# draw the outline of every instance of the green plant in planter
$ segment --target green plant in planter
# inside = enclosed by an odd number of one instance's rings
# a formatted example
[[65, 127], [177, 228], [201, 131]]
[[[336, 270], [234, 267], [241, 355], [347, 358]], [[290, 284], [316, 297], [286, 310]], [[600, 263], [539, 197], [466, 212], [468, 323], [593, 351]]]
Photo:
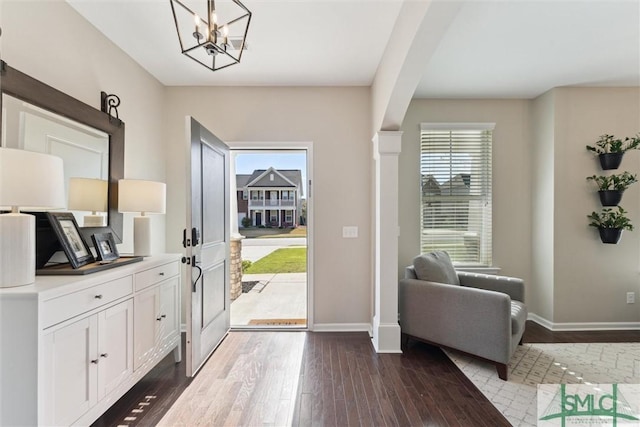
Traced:
[[627, 212], [622, 207], [618, 206], [616, 210], [609, 208], [604, 208], [601, 213], [593, 212], [587, 217], [591, 220], [589, 225], [598, 228], [607, 228], [633, 231], [633, 226], [629, 218], [626, 216]]
[[627, 189], [631, 184], [638, 182], [637, 174], [632, 174], [626, 171], [621, 174], [617, 174], [606, 176], [600, 176], [594, 175], [586, 178], [587, 180], [595, 182], [598, 187], [600, 191], [612, 190], [619, 191], [623, 191]]
[[616, 138], [612, 135], [605, 134], [600, 136], [594, 146], [586, 146], [587, 150], [591, 151], [598, 155], [601, 167], [605, 170], [617, 169], [621, 163], [624, 153], [629, 150], [640, 148], [640, 136], [632, 137], [626, 137], [623, 139]]
[[619, 153], [623, 153], [626, 151], [633, 149], [638, 149], [640, 146], [640, 135], [633, 137], [626, 137], [623, 139], [616, 138], [612, 135], [604, 134], [599, 137], [594, 146], [586, 146], [587, 150], [594, 152], [596, 154]]

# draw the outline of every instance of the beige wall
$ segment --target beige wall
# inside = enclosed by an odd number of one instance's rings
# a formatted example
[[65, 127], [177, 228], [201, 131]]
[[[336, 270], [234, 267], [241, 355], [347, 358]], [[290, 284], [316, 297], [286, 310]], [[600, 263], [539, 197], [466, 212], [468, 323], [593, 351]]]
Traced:
[[[181, 233], [185, 223], [185, 200], [186, 178], [184, 173], [186, 162], [185, 115], [191, 115], [224, 141], [253, 141], [258, 142], [309, 141], [313, 143], [314, 179], [312, 190], [314, 213], [314, 278], [315, 323], [371, 323], [371, 202], [370, 198], [372, 154], [369, 88], [221, 87], [172, 87], [167, 90], [165, 121], [166, 153], [168, 160], [168, 182], [172, 184], [168, 193], [167, 228], [167, 244], [170, 251], [180, 251]], [[342, 228], [345, 224], [359, 226], [359, 237], [355, 239], [342, 239]]]
[[[107, 39], [64, 1], [25, 1], [3, 0], [0, 4], [0, 24], [2, 31], [0, 50], [3, 59], [11, 66], [96, 108], [100, 108], [100, 91], [117, 94], [121, 100], [119, 115], [126, 125], [125, 140], [125, 177], [165, 181], [165, 156], [162, 150], [163, 133], [157, 119], [163, 115], [164, 88], [160, 83]], [[165, 252], [164, 228], [166, 219], [161, 214], [152, 218], [154, 235], [153, 249], [158, 252]], [[123, 252], [132, 252], [132, 217], [127, 214], [125, 218], [124, 243], [118, 248]]]
[[[606, 245], [601, 243], [596, 229], [588, 226], [586, 215], [601, 208], [594, 183], [586, 182], [587, 175], [613, 173], [601, 171], [595, 157], [584, 148], [586, 144], [592, 145], [601, 134], [608, 133], [620, 137], [636, 135], [640, 130], [640, 88], [554, 88], [555, 98], [554, 221], [554, 322], [640, 322], [640, 304], [626, 304], [626, 292], [634, 291], [637, 297], [640, 290], [640, 238], [640, 185], [636, 184], [625, 191], [621, 204], [628, 212], [633, 224], [638, 228], [631, 232], [625, 231], [619, 245]], [[618, 173], [626, 170], [632, 173], [640, 173], [640, 151], [626, 153]]]
[[[602, 245], [595, 229], [588, 226], [587, 214], [600, 209], [597, 191], [585, 177], [602, 172], [595, 157], [585, 149], [585, 145], [594, 143], [599, 135], [607, 133], [623, 137], [640, 133], [640, 88], [557, 88], [533, 100], [413, 100], [403, 124], [403, 147], [400, 159], [400, 230], [399, 269], [409, 264], [419, 250], [419, 123], [424, 122], [495, 122], [493, 158], [493, 199], [494, 265], [501, 268], [503, 274], [525, 278], [528, 305], [531, 312], [560, 327], [572, 322], [640, 322], [640, 305], [626, 305], [626, 292], [634, 292], [640, 297], [640, 247], [636, 231], [625, 232], [619, 245]], [[622, 204], [629, 212], [633, 222], [640, 228], [640, 185], [635, 185], [625, 192]], [[640, 174], [640, 152], [626, 153], [621, 169]]]
[[400, 224], [399, 267], [401, 271], [419, 253], [420, 179], [419, 161], [420, 145], [420, 122], [495, 122], [493, 149], [493, 251], [494, 265], [501, 268], [502, 273], [524, 278], [527, 288], [530, 283], [531, 235], [531, 196], [530, 167], [529, 102], [525, 100], [449, 100], [415, 99], [411, 102], [403, 124], [402, 151], [400, 157], [400, 169], [399, 220]]
[[553, 321], [554, 307], [554, 229], [552, 225], [554, 221], [554, 147], [554, 127], [554, 91], [550, 91], [532, 101], [531, 139], [532, 145], [531, 153], [532, 171], [532, 242], [532, 286], [528, 287], [531, 291], [527, 296], [527, 303], [529, 311], [538, 315], [549, 321]]

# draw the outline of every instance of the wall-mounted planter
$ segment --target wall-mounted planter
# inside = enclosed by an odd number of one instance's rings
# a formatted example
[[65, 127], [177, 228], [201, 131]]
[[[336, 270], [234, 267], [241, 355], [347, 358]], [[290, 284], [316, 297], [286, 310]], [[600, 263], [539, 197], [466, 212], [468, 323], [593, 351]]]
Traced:
[[601, 166], [603, 170], [611, 170], [616, 169], [620, 166], [624, 153], [625, 152], [617, 152], [613, 153], [604, 153], [598, 155]]
[[602, 243], [611, 244], [617, 244], [621, 237], [623, 229], [617, 228], [598, 228], [600, 236]]
[[602, 206], [615, 206], [619, 205], [623, 195], [623, 191], [613, 190], [602, 190], [598, 192]]

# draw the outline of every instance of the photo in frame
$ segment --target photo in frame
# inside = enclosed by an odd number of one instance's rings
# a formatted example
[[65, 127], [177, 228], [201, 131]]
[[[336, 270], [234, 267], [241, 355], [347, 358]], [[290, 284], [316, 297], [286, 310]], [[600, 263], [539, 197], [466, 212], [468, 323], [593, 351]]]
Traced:
[[94, 246], [96, 250], [97, 260], [100, 262], [110, 262], [115, 260], [119, 258], [119, 254], [112, 233], [96, 233], [91, 236]]
[[54, 231], [61, 245], [64, 252], [73, 268], [76, 269], [95, 260], [87, 243], [83, 238], [80, 232], [76, 221], [72, 213], [68, 212], [47, 212], [47, 216]]

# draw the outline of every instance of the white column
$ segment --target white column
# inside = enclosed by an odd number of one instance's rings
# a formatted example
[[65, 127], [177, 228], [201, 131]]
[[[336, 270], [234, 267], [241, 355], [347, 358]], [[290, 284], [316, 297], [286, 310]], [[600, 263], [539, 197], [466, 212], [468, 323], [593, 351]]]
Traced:
[[231, 151], [230, 156], [230, 215], [231, 223], [230, 234], [232, 238], [240, 238], [242, 237], [239, 232], [238, 219], [239, 214], [238, 212], [237, 197], [236, 174], [236, 170], [235, 166], [237, 154]]
[[399, 233], [398, 216], [398, 158], [401, 151], [401, 141], [402, 131], [380, 131], [373, 137], [375, 166], [375, 224], [374, 243], [375, 247], [374, 276], [375, 282], [373, 332], [373, 342], [375, 350], [379, 353], [401, 353], [400, 340], [400, 327], [398, 323], [398, 242]]

